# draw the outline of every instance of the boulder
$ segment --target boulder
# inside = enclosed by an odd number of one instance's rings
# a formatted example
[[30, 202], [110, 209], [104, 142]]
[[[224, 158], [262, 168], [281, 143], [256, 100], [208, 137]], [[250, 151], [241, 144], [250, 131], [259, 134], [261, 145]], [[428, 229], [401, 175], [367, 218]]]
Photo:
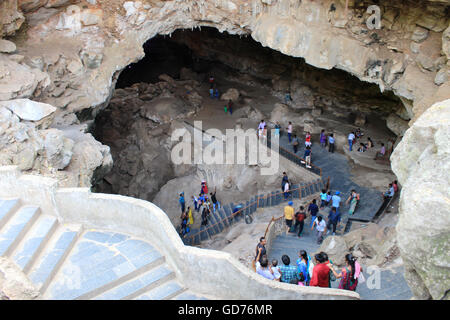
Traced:
[[0, 106], [6, 107], [19, 117], [21, 120], [32, 121], [39, 121], [49, 116], [55, 112], [56, 108], [51, 105], [34, 101], [27, 99], [15, 99], [17, 100], [1, 101]]
[[437, 72], [434, 81], [434, 83], [439, 86], [448, 81], [449, 75], [449, 69], [446, 67], [444, 67]]
[[386, 122], [386, 126], [394, 133], [398, 136], [403, 136], [405, 132], [409, 127], [408, 121], [404, 120], [395, 114], [391, 114], [387, 117]]
[[222, 95], [220, 99], [225, 101], [232, 100], [233, 102], [237, 102], [239, 100], [240, 94], [239, 90], [234, 88], [230, 88], [223, 94]]
[[354, 125], [360, 127], [364, 126], [364, 125], [366, 122], [366, 115], [362, 113], [357, 113], [357, 114], [354, 121]]
[[429, 32], [430, 31], [426, 29], [421, 27], [416, 27], [411, 37], [411, 40], [416, 41], [414, 42], [420, 43], [424, 41], [428, 36]]
[[[392, 168], [402, 186], [400, 201], [399, 220], [396, 228], [398, 245], [402, 259], [405, 265], [405, 277], [411, 289], [416, 297], [421, 299], [426, 298], [441, 299], [450, 286], [449, 274], [450, 270], [450, 232], [450, 199], [448, 191], [450, 187], [450, 147], [448, 143], [448, 138], [450, 134], [450, 99], [435, 104], [426, 110], [412, 125], [405, 133], [403, 138], [394, 151], [391, 157]], [[435, 221], [438, 223], [426, 223], [426, 221]]]
[[16, 51], [16, 45], [12, 42], [4, 39], [0, 39], [0, 53], [12, 53]]

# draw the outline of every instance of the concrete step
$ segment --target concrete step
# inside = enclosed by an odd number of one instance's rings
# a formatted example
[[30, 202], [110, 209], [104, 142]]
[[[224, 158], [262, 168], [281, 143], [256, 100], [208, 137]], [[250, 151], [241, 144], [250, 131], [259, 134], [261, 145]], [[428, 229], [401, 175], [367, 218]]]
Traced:
[[145, 293], [136, 298], [136, 300], [169, 300], [181, 294], [186, 291], [178, 282], [172, 280]]
[[[155, 248], [146, 242], [137, 239], [133, 239], [128, 236], [111, 232], [106, 232], [90, 230], [85, 232], [76, 245], [52, 283], [45, 297], [49, 299], [90, 299], [121, 285], [123, 283], [142, 274], [153, 267], [153, 263], [157, 264], [161, 262], [162, 256]], [[77, 282], [75, 286], [69, 281], [74, 278], [73, 273], [76, 273], [76, 278]]]
[[0, 230], [1, 230], [3, 226], [7, 223], [10, 218], [14, 213], [20, 206], [20, 200], [18, 199], [1, 199], [0, 202]]
[[9, 256], [25, 235], [34, 223], [38, 217], [40, 211], [39, 207], [29, 206], [23, 206], [14, 214], [11, 217], [4, 227], [2, 229], [0, 235], [0, 256]]
[[164, 259], [160, 259], [158, 264], [145, 273], [142, 274], [137, 277], [131, 279], [96, 297], [95, 300], [128, 300], [133, 299], [154, 288], [165, 283], [166, 282], [175, 278], [174, 272], [164, 263]]
[[36, 258], [48, 242], [51, 237], [58, 226], [58, 222], [55, 216], [43, 215], [41, 214], [36, 222], [18, 246], [12, 255], [14, 262], [27, 274]]
[[181, 293], [174, 297], [173, 298], [172, 300], [210, 300], [202, 296], [200, 296], [188, 290], [186, 291]]
[[82, 228], [81, 225], [65, 225], [63, 226], [59, 225], [48, 243], [42, 251], [42, 253], [36, 258], [36, 262], [29, 272], [29, 277], [33, 284], [39, 289], [41, 293], [44, 293], [47, 288], [73, 247], [79, 236]]

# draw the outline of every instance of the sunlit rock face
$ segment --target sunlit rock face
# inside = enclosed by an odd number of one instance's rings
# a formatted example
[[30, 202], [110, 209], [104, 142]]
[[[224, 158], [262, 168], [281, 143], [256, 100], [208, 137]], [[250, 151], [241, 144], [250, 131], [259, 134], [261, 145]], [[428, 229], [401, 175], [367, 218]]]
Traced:
[[439, 299], [443, 297], [450, 284], [450, 258], [448, 254], [450, 250], [450, 185], [450, 152], [448, 141], [450, 134], [450, 99], [435, 104], [423, 113], [419, 118], [407, 131], [391, 157], [392, 167], [402, 186], [399, 221], [397, 225], [398, 243], [406, 268], [406, 277], [416, 297]]

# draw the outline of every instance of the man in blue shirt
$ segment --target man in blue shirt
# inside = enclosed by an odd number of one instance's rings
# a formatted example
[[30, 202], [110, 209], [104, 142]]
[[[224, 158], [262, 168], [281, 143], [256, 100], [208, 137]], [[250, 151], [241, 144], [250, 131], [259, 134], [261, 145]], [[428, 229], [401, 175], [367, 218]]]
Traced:
[[328, 228], [327, 235], [330, 231], [332, 225], [333, 229], [333, 233], [331, 234], [335, 235], [337, 225], [340, 221], [341, 217], [340, 218], [340, 213], [338, 213], [335, 207], [332, 207], [328, 216], [328, 221], [327, 230]]
[[341, 200], [341, 197], [339, 197], [340, 192], [338, 191], [337, 190], [335, 194], [332, 198], [332, 207], [336, 208], [336, 212], [339, 213], [339, 208]]
[[183, 214], [185, 211], [185, 205], [184, 192], [180, 193], [180, 195], [179, 202], [181, 206], [181, 210]]
[[319, 208], [316, 203], [316, 199], [313, 199], [311, 203], [310, 203], [308, 207], [308, 211], [311, 215], [311, 222], [310, 226], [311, 228], [313, 224], [315, 219], [316, 219]]

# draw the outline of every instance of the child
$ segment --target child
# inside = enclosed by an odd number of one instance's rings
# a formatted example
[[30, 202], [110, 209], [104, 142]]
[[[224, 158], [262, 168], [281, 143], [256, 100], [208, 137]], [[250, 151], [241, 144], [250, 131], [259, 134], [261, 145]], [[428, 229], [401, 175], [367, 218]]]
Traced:
[[271, 268], [273, 272], [273, 275], [276, 281], [280, 281], [281, 277], [281, 274], [278, 265], [278, 261], [275, 259], [273, 259]]
[[324, 208], [327, 204], [327, 194], [325, 189], [322, 189], [322, 192], [320, 194], [321, 203], [320, 208]]
[[305, 142], [305, 146], [308, 147], [312, 146], [311, 145], [311, 136], [310, 132], [306, 132]]

